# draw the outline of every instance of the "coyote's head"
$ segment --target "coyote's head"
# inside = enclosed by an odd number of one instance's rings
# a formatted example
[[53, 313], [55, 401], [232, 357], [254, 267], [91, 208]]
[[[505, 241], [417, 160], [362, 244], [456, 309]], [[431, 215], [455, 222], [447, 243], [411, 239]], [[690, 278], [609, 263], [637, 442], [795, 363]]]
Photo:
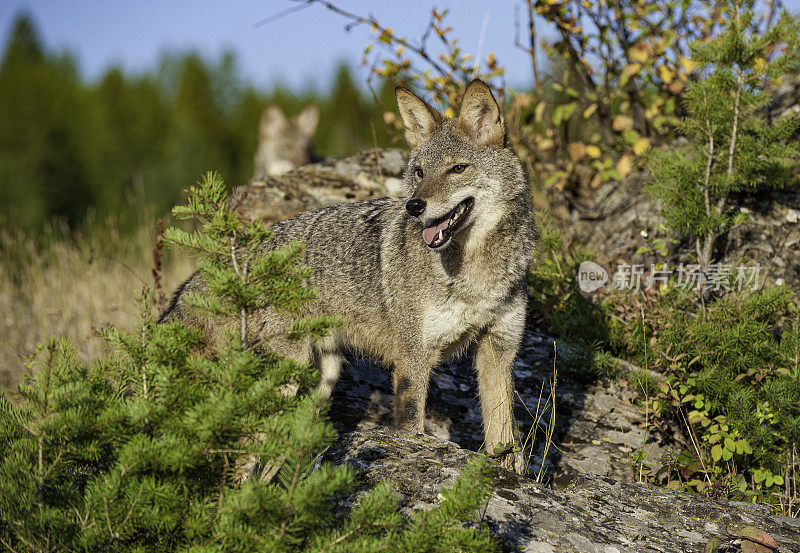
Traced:
[[277, 105], [271, 105], [265, 108], [259, 123], [259, 135], [258, 148], [254, 157], [254, 176], [260, 176], [268, 175], [275, 176], [283, 174], [299, 166], [312, 161], [312, 139], [316, 130], [319, 118], [319, 107], [311, 103], [297, 115], [291, 118], [287, 117]]
[[441, 249], [451, 242], [451, 238], [471, 227], [489, 229], [506, 213], [509, 202], [520, 199], [519, 193], [527, 193], [527, 187], [520, 161], [507, 145], [505, 122], [499, 107], [488, 86], [480, 80], [473, 80], [465, 91], [458, 115], [455, 119], [446, 118], [424, 101], [402, 87], [395, 88], [398, 105], [405, 128], [405, 134], [411, 153], [404, 181], [404, 192], [411, 196], [405, 205], [408, 213], [422, 222], [422, 238], [430, 249]]

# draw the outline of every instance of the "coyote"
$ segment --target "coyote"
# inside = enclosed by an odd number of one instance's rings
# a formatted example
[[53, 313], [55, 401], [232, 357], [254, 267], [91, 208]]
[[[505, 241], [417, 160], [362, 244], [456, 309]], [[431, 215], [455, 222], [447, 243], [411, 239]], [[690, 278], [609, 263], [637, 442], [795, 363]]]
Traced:
[[[477, 343], [475, 360], [487, 451], [514, 442], [512, 368], [523, 333], [527, 303], [526, 278], [536, 239], [529, 188], [521, 163], [508, 144], [503, 116], [487, 84], [475, 79], [465, 90], [458, 118], [450, 119], [407, 90], [398, 86], [396, 96], [411, 153], [404, 177], [404, 199], [384, 198], [331, 206], [298, 215], [273, 225], [273, 236], [265, 248], [276, 248], [296, 239], [305, 244], [304, 263], [313, 270], [311, 280], [318, 290], [318, 299], [309, 309], [309, 315], [338, 313], [344, 317], [344, 325], [322, 340], [302, 344], [270, 341], [270, 346], [286, 356], [313, 361], [322, 375], [318, 390], [327, 398], [338, 379], [345, 349], [382, 360], [393, 369], [395, 425], [422, 434], [430, 372], [443, 361], [466, 350], [470, 344]], [[187, 313], [182, 297], [186, 292], [203, 287], [198, 276], [193, 276], [179, 289], [161, 320], [178, 319], [205, 325]], [[290, 320], [274, 310], [254, 315], [255, 340], [280, 334]], [[513, 467], [515, 459], [507, 457], [506, 466]]]
[[254, 159], [254, 176], [277, 176], [312, 161], [312, 139], [317, 127], [319, 116], [319, 107], [311, 103], [293, 118], [287, 118], [278, 106], [270, 105], [264, 110], [259, 123], [259, 139], [258, 146]]

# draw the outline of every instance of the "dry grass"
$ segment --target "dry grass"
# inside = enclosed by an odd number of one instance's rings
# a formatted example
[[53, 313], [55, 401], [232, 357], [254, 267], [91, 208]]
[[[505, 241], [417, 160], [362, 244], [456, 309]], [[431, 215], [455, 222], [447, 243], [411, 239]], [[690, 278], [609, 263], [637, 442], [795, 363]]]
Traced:
[[[153, 287], [153, 250], [156, 238], [156, 223], [150, 221], [131, 234], [122, 234], [110, 223], [83, 233], [51, 233], [62, 237], [45, 240], [46, 246], [37, 245], [27, 236], [0, 227], [0, 388], [6, 391], [14, 387], [26, 370], [23, 362], [43, 338], [53, 335], [71, 339], [85, 361], [103, 353], [104, 342], [93, 334], [92, 329], [108, 323], [124, 327], [133, 323], [137, 317], [135, 294], [145, 286]], [[167, 295], [192, 272], [192, 260], [170, 248], [162, 261], [163, 275], [162, 284]]]

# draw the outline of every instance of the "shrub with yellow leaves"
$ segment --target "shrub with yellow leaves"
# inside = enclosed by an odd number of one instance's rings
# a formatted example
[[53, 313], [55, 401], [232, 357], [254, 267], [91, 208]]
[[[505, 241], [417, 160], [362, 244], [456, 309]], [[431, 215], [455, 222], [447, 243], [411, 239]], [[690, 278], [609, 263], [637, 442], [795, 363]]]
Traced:
[[[506, 69], [492, 52], [464, 52], [452, 26], [447, 23], [448, 9], [430, 11], [428, 24], [418, 41], [400, 35], [372, 15], [360, 16], [342, 9], [327, 1], [311, 0], [348, 19], [348, 26], [367, 25], [372, 37], [363, 52], [362, 63], [370, 69], [368, 83], [377, 101], [373, 80], [378, 79], [415, 88], [450, 117], [465, 86], [473, 78], [483, 78], [498, 92], [509, 124], [510, 135], [536, 186], [580, 189], [585, 186], [596, 188], [609, 179], [621, 179], [642, 166], [641, 156], [650, 148], [671, 139], [682, 115], [681, 101], [689, 83], [697, 76], [698, 65], [691, 59], [691, 43], [707, 43], [725, 26], [727, 14], [712, 0], [519, 0], [526, 13], [527, 23], [516, 17], [515, 44], [530, 56], [534, 88], [530, 92], [508, 89], [505, 84]], [[781, 0], [759, 0], [765, 15], [750, 22], [756, 33], [770, 27]], [[395, 106], [383, 106], [389, 126], [399, 138], [400, 121], [389, 113]], [[539, 40], [539, 31], [552, 30], [558, 38], [549, 44]], [[547, 53], [548, 72], [542, 72], [541, 52]]]

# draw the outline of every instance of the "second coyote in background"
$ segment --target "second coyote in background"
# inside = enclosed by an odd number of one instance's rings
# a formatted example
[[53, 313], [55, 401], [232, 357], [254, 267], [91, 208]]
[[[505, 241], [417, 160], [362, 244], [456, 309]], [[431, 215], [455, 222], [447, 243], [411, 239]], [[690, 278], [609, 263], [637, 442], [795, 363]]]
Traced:
[[[449, 119], [406, 89], [397, 88], [396, 95], [411, 152], [404, 180], [405, 199], [387, 198], [333, 206], [301, 214], [273, 225], [273, 237], [264, 247], [271, 250], [297, 239], [306, 245], [304, 263], [312, 269], [312, 283], [318, 288], [318, 298], [307, 314], [341, 314], [345, 324], [332, 335], [320, 341], [301, 344], [270, 340], [268, 346], [289, 357], [313, 360], [321, 373], [320, 391], [330, 394], [339, 376], [345, 350], [352, 350], [380, 359], [393, 368], [395, 424], [401, 428], [420, 433], [424, 432], [424, 414], [431, 370], [476, 342], [475, 361], [487, 449], [514, 442], [512, 369], [524, 329], [527, 299], [526, 276], [534, 249], [535, 235], [529, 186], [520, 161], [507, 143], [504, 119], [490, 90], [482, 81], [473, 81], [465, 92], [457, 119]], [[183, 294], [204, 286], [199, 276], [193, 276], [179, 290], [162, 320], [179, 319], [193, 321], [215, 332], [209, 321], [196, 320], [184, 307]], [[256, 314], [254, 342], [281, 334], [290, 320], [288, 316], [271, 310]]]
[[319, 118], [319, 109], [317, 105], [309, 104], [299, 114], [291, 118], [287, 118], [279, 107], [273, 104], [265, 108], [259, 122], [258, 145], [254, 160], [254, 176], [278, 176], [302, 165], [309, 163], [313, 160], [312, 151], [313, 145], [312, 140], [316, 130]]

